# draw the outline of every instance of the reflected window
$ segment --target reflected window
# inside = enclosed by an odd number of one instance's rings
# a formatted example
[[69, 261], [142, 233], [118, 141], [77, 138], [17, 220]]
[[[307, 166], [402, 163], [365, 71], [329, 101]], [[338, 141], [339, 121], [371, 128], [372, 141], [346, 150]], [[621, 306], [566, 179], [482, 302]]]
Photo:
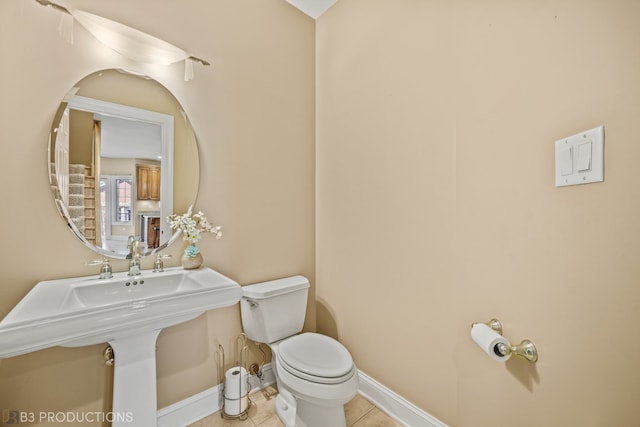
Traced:
[[120, 176], [102, 175], [100, 181], [102, 208], [101, 216], [103, 220], [103, 224], [108, 228], [112, 225], [124, 225], [129, 226], [133, 225], [133, 176]]
[[115, 178], [116, 202], [116, 223], [131, 223], [132, 215], [132, 178]]

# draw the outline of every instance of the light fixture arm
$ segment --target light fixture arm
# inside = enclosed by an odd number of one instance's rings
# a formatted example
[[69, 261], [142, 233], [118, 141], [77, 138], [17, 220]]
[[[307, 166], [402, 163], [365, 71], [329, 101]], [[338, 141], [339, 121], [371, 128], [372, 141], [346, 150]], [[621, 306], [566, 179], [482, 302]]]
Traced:
[[58, 4], [51, 2], [47, 0], [36, 0], [37, 2], [43, 6], [49, 7], [67, 14], [71, 15], [71, 12], [66, 8]]
[[203, 59], [193, 56], [189, 56], [188, 60], [189, 59], [193, 61], [198, 62], [204, 66], [210, 66], [211, 64], [207, 61]]

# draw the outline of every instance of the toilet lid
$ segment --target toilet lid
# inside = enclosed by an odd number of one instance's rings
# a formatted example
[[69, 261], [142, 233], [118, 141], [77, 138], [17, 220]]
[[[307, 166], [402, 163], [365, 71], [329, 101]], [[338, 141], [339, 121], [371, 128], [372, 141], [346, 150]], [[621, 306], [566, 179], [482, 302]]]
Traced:
[[329, 337], [313, 333], [305, 333], [290, 338], [282, 342], [278, 348], [278, 355], [283, 367], [292, 374], [311, 381], [322, 382], [339, 382], [344, 377], [351, 374], [353, 370], [353, 360], [347, 349], [337, 341]]

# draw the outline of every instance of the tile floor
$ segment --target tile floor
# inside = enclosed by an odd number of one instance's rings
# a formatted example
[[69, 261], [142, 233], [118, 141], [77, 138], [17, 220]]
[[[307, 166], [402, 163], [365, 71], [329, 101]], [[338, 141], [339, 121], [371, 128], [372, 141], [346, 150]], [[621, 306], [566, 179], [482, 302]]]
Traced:
[[[222, 418], [219, 411], [189, 426], [190, 427], [283, 427], [283, 425], [275, 413], [274, 403], [278, 388], [274, 385], [263, 390], [252, 393], [250, 397], [253, 403], [249, 411], [248, 417], [245, 421], [235, 420], [227, 420]], [[348, 427], [401, 427], [401, 425], [388, 416], [363, 397], [358, 394], [345, 407], [345, 413]]]

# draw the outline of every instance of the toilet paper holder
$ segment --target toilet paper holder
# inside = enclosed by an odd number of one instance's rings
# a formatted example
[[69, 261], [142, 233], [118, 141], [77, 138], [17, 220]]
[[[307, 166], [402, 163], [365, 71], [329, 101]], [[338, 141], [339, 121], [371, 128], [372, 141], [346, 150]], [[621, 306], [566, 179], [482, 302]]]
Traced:
[[[500, 355], [505, 356], [512, 355], [514, 354], [520, 356], [533, 363], [536, 363], [538, 359], [538, 352], [534, 343], [528, 339], [524, 339], [518, 345], [513, 345], [509, 342], [508, 346], [502, 343], [497, 344], [495, 349]], [[496, 317], [484, 323], [499, 334], [503, 336], [503, 330], [501, 322]]]
[[225, 356], [224, 347], [220, 344], [218, 345], [217, 358], [218, 378], [222, 381], [222, 407], [220, 412], [221, 418], [231, 420], [237, 419], [243, 421], [248, 418], [248, 414], [253, 402], [249, 396], [251, 390], [251, 386], [245, 366], [248, 358], [247, 336], [242, 332], [237, 338], [235, 342], [236, 359], [234, 362], [234, 366], [226, 371]]

